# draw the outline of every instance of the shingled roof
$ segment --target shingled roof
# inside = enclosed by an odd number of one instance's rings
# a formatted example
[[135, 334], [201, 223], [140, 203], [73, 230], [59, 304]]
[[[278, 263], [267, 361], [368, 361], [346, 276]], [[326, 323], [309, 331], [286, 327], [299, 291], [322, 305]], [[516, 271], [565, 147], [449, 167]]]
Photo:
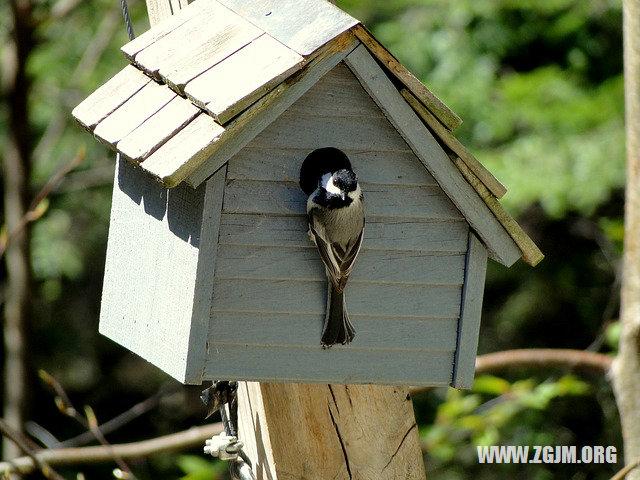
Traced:
[[[158, 179], [170, 188], [184, 181], [195, 187], [216, 170], [308, 89], [299, 85], [314, 83], [333, 65], [360, 44], [364, 45], [412, 108], [449, 154], [452, 160], [522, 251], [524, 260], [533, 265], [543, 258], [535, 245], [497, 201], [507, 190], [451, 133], [462, 121], [387, 51], [359, 21], [329, 3], [316, 0], [262, 0], [255, 2], [240, 0], [198, 0], [127, 44], [121, 49], [130, 63], [74, 109], [73, 114], [80, 124], [102, 142]], [[297, 88], [301, 92], [291, 100], [285, 97]]]

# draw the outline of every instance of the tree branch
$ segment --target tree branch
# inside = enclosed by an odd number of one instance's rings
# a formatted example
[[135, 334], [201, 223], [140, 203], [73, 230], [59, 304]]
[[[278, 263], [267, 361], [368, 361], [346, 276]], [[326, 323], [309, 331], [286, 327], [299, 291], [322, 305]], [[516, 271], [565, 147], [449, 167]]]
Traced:
[[552, 368], [556, 367], [565, 368], [591, 373], [606, 375], [611, 367], [613, 357], [603, 354], [589, 351], [566, 349], [520, 349], [491, 353], [478, 356], [476, 362], [476, 374], [484, 374], [508, 368]]
[[37, 458], [34, 451], [23, 438], [21, 434], [15, 431], [2, 419], [0, 419], [0, 433], [15, 443], [22, 452], [26, 454], [29, 459], [33, 462], [34, 469], [36, 468], [41, 471], [44, 476], [55, 480], [64, 480], [64, 478], [43, 461]]
[[[223, 428], [222, 423], [215, 423], [188, 429], [184, 431], [143, 441], [124, 444], [115, 444], [108, 446], [95, 446], [76, 448], [54, 449], [47, 449], [34, 452], [34, 456], [38, 461], [43, 462], [51, 466], [58, 466], [108, 462], [113, 461], [113, 453], [126, 460], [145, 457], [166, 452], [183, 450], [203, 445], [205, 440], [222, 432]], [[14, 459], [10, 462], [0, 462], [0, 472], [26, 474], [32, 472], [36, 467], [32, 458], [27, 456]]]
[[39, 370], [39, 375], [42, 380], [53, 389], [57, 394], [55, 401], [58, 408], [62, 413], [74, 419], [84, 427], [90, 431], [93, 435], [110, 453], [111, 457], [120, 468], [123, 471], [127, 474], [126, 478], [137, 479], [122, 457], [119, 456], [112, 446], [106, 439], [103, 433], [99, 428], [97, 419], [91, 407], [85, 406], [85, 416], [80, 415], [76, 408], [72, 404], [68, 396], [59, 382], [54, 377], [43, 370]]
[[[154, 408], [159, 404], [162, 398], [170, 393], [171, 389], [162, 389], [155, 394], [130, 408], [124, 412], [110, 420], [99, 425], [99, 429], [102, 435], [106, 435], [117, 430], [128, 423]], [[48, 447], [56, 449], [71, 447], [78, 447], [91, 442], [95, 437], [94, 432], [88, 431], [77, 436], [52, 445], [47, 445]]]
[[610, 478], [610, 480], [622, 480], [632, 471], [640, 466], [640, 459], [634, 461], [629, 463], [615, 474], [615, 475]]
[[[33, 7], [30, 0], [11, 0], [9, 4], [11, 13], [9, 33], [4, 40], [3, 64], [0, 70], [2, 97], [7, 103], [8, 110], [7, 133], [2, 152], [4, 212], [7, 233], [16, 230], [26, 212], [31, 154], [31, 137], [29, 111], [30, 80], [25, 67], [35, 46]], [[4, 258], [7, 273], [3, 328], [4, 344], [4, 380], [3, 417], [12, 428], [21, 433], [27, 396], [25, 355], [27, 350], [27, 314], [31, 283], [29, 231], [23, 228], [14, 238]], [[7, 459], [20, 453], [12, 442], [3, 441], [3, 454]]]
[[85, 153], [82, 147], [74, 158], [52, 175], [32, 201], [27, 210], [13, 228], [4, 237], [0, 237], [0, 259], [5, 254], [6, 250], [13, 239], [22, 233], [28, 224], [37, 220], [41, 217], [45, 210], [38, 208], [41, 204], [61, 182], [63, 178], [83, 161]]
[[[566, 368], [593, 374], [607, 376], [614, 358], [604, 354], [583, 350], [561, 349], [520, 349], [518, 350], [510, 350], [480, 355], [476, 358], [476, 375], [492, 373], [510, 368]], [[421, 393], [430, 389], [430, 387], [410, 387], [411, 394]]]

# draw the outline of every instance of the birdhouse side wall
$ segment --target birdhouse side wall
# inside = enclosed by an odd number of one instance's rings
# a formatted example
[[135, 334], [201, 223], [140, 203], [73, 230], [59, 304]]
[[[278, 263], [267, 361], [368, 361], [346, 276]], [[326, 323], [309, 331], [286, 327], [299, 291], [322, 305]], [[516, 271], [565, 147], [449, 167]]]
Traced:
[[[209, 182], [195, 190], [185, 185], [168, 190], [139, 168], [121, 159], [117, 164], [112, 205], [99, 327], [100, 333], [131, 350], [178, 380], [188, 383], [200, 383], [205, 345], [203, 338], [207, 330], [211, 283], [202, 272], [215, 253], [215, 241], [206, 238], [216, 220], [206, 217], [203, 229], [203, 210], [206, 203], [216, 202]], [[200, 345], [195, 345], [192, 337], [196, 334], [200, 328]], [[194, 355], [199, 364], [194, 368]]]
[[[322, 79], [232, 159], [228, 162], [214, 279], [208, 354], [203, 378], [208, 379], [226, 378], [279, 381], [448, 385], [452, 381], [470, 226], [349, 70], [341, 63]], [[363, 245], [346, 289], [347, 308], [357, 332], [354, 343], [322, 350], [320, 340], [326, 304], [326, 277], [318, 253], [306, 234], [306, 198], [298, 185], [299, 168], [306, 155], [315, 149], [332, 145], [347, 152], [364, 192], [367, 220]]]

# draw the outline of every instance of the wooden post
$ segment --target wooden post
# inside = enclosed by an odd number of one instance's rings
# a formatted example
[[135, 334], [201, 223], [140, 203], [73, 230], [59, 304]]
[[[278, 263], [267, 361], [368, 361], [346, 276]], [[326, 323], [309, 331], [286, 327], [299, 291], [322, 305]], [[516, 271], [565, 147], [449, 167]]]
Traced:
[[[245, 450], [252, 460], [254, 471], [258, 479], [281, 480], [289, 479], [304, 480], [346, 479], [379, 480], [400, 478], [409, 480], [426, 478], [412, 402], [407, 387], [360, 385], [297, 384], [241, 382], [239, 386], [239, 434], [246, 446]], [[187, 4], [187, 0], [146, 0], [150, 22], [152, 26]]]
[[425, 479], [425, 472], [411, 398], [406, 387], [395, 387], [364, 385], [291, 384], [242, 382], [239, 387], [239, 433], [258, 479], [280, 480], [289, 479], [360, 479], [364, 480], [403, 479]]

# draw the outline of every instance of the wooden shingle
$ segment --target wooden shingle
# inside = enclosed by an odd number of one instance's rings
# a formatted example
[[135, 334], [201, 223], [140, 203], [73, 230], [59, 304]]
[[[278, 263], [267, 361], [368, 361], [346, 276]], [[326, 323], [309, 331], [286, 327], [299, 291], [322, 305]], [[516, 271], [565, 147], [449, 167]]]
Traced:
[[138, 91], [98, 124], [93, 132], [96, 137], [105, 143], [113, 147], [122, 139], [137, 128], [176, 97], [175, 93], [152, 81]]
[[72, 114], [81, 125], [92, 132], [98, 124], [132, 96], [150, 82], [150, 78], [132, 65], [128, 65], [117, 74], [95, 91], [86, 99], [72, 111]]
[[129, 160], [139, 163], [143, 161], [188, 124], [202, 112], [197, 107], [187, 100], [177, 95], [162, 108], [117, 143], [117, 150]]
[[234, 54], [189, 82], [184, 93], [197, 105], [209, 112], [219, 123], [224, 124], [274, 88], [300, 68], [304, 60], [301, 56], [266, 34], [261, 35]]
[[[511, 264], [521, 256], [529, 263], [536, 264], [543, 256], [529, 238], [496, 202], [507, 190], [451, 133], [462, 121], [414, 76], [355, 19], [329, 3], [315, 0], [260, 0], [248, 3], [240, 0], [198, 0], [124, 46], [122, 50], [131, 63], [74, 110], [77, 120], [103, 142], [171, 188], [184, 182], [195, 188], [255, 139], [270, 124], [283, 115], [283, 119], [297, 108], [311, 108], [320, 116], [335, 103], [342, 105], [349, 115], [366, 117], [372, 135], [362, 137], [348, 136], [350, 145], [334, 145], [345, 150], [367, 149], [386, 139], [374, 133], [385, 116], [399, 127], [412, 149], [418, 151], [431, 142], [423, 136], [430, 131], [444, 150], [454, 156], [419, 157], [427, 164], [441, 163], [440, 170], [433, 173], [489, 248], [491, 256], [506, 264]], [[305, 96], [317, 105], [297, 105], [296, 101], [346, 57], [357, 76], [364, 73], [365, 66], [353, 67], [358, 57], [372, 56], [380, 70], [390, 103], [383, 117], [371, 112], [367, 96], [355, 90], [342, 94], [338, 76], [333, 77], [336, 86], [327, 86], [326, 97]], [[296, 133], [277, 139], [265, 139], [272, 147], [285, 149], [304, 143], [304, 136], [314, 139], [318, 129], [302, 119], [286, 131]], [[405, 124], [407, 108], [398, 104], [404, 100], [429, 130]], [[324, 128], [348, 131], [352, 126], [350, 121], [335, 117], [324, 122]], [[366, 55], [350, 53], [358, 46]], [[368, 82], [360, 78], [366, 90]]]

